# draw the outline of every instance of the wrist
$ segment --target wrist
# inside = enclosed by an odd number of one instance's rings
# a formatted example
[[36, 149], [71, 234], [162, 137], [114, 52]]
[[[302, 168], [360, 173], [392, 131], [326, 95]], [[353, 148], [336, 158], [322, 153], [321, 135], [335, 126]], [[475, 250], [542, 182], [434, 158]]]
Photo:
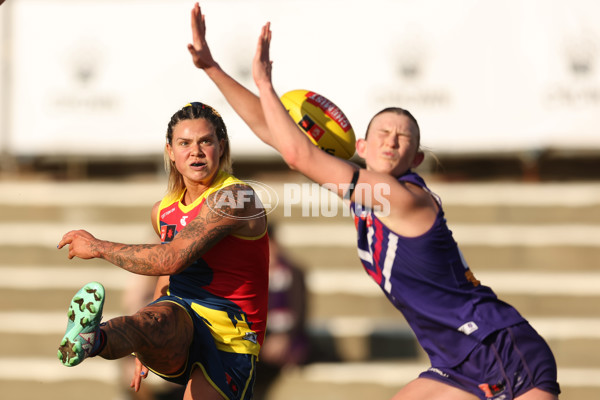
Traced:
[[93, 254], [92, 254], [94, 258], [104, 258], [106, 244], [107, 244], [105, 241], [101, 240], [96, 240], [93, 246], [92, 245]]
[[214, 79], [218, 74], [222, 74], [224, 72], [221, 68], [219, 64], [217, 62], [213, 62], [213, 64], [209, 65], [204, 68], [203, 69], [205, 73], [210, 77], [208, 78]]
[[266, 79], [264, 80], [260, 80], [256, 82], [256, 85], [259, 91], [259, 92], [264, 93], [271, 92], [275, 93], [275, 90], [272, 83], [270, 79]]

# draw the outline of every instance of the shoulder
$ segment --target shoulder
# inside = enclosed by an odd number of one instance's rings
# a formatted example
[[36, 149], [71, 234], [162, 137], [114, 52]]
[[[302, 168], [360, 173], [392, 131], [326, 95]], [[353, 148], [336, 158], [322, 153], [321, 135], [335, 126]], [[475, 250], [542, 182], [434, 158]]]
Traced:
[[158, 219], [158, 215], [160, 210], [160, 205], [162, 201], [157, 201], [153, 206], [151, 212], [151, 222], [154, 228], [155, 232], [159, 232], [158, 224], [159, 225]]
[[264, 234], [266, 230], [266, 213], [260, 200], [253, 188], [249, 185], [240, 181], [229, 185], [218, 191], [210, 194], [206, 199], [204, 212], [211, 221], [220, 221], [224, 224], [237, 226], [233, 234], [248, 237], [256, 237]]
[[415, 183], [395, 179], [390, 184], [390, 188], [387, 196], [388, 204], [384, 204], [379, 210], [375, 210], [378, 218], [391, 230], [400, 235], [408, 237], [414, 237], [422, 235], [432, 227], [435, 222], [439, 209], [438, 205], [431, 193], [425, 187]]
[[241, 181], [236, 182], [232, 182], [209, 194], [206, 198], [205, 205], [213, 210], [233, 216], [238, 216], [243, 215], [245, 210], [253, 210], [259, 203], [257, 200], [258, 197], [253, 188], [249, 185]]

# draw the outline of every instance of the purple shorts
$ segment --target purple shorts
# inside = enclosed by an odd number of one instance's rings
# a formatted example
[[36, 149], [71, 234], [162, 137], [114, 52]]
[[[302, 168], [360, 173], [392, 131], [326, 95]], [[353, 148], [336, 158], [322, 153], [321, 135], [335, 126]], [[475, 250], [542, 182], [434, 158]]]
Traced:
[[531, 389], [536, 388], [558, 395], [560, 390], [557, 380], [557, 365], [551, 350], [544, 340], [529, 324], [525, 322], [501, 330], [492, 334], [482, 343], [477, 346], [461, 364], [452, 368], [432, 366], [429, 370], [422, 373], [420, 377], [432, 379], [459, 388], [475, 395], [483, 400], [510, 400], [523, 394]]

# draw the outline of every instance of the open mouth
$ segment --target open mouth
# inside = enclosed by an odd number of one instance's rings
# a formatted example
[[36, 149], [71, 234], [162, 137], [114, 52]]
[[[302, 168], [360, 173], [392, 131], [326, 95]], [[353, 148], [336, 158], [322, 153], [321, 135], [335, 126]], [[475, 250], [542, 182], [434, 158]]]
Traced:
[[189, 165], [192, 167], [197, 168], [198, 168], [202, 167], [206, 165], [206, 163], [202, 162], [195, 162]]

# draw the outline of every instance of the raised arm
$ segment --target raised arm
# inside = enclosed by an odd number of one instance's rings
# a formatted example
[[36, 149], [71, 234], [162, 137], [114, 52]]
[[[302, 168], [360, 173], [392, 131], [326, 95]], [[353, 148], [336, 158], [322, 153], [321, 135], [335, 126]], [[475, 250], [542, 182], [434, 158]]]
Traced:
[[323, 185], [333, 185], [327, 187], [342, 197], [346, 191], [354, 172], [358, 167], [351, 163], [330, 155], [316, 147], [301, 130], [288, 114], [273, 86], [271, 77], [272, 65], [269, 54], [271, 38], [270, 23], [267, 23], [261, 30], [253, 63], [253, 76], [260, 93], [260, 99], [270, 135], [261, 138], [264, 142], [273, 147], [280, 153], [290, 168], [297, 170], [316, 182]]
[[207, 75], [215, 84], [235, 111], [258, 137], [262, 139], [268, 135], [268, 129], [263, 114], [260, 102], [257, 96], [239, 83], [224, 71], [214, 59], [206, 40], [206, 28], [205, 17], [201, 12], [201, 8], [197, 2], [191, 12], [191, 24], [193, 43], [188, 45], [188, 50], [191, 54], [194, 65], [198, 68], [203, 70]]
[[[312, 143], [291, 118], [281, 102], [273, 86], [271, 77], [272, 65], [269, 54], [271, 35], [270, 26], [268, 22], [261, 31], [253, 64], [253, 76], [259, 91], [260, 99], [269, 129], [273, 134], [265, 142], [272, 146], [279, 152], [290, 167], [299, 171], [312, 180], [335, 192], [342, 197], [346, 194], [352, 177], [358, 166], [328, 154], [312, 144]], [[390, 215], [389, 224], [399, 231], [409, 232], [397, 222], [401, 219], [410, 225], [416, 216], [420, 218], [414, 210], [428, 208], [433, 202], [428, 194], [420, 193], [416, 196], [406, 185], [400, 184], [394, 176], [368, 169], [361, 169], [356, 188], [350, 200], [381, 211], [383, 215]], [[419, 225], [418, 230], [422, 230]]]

